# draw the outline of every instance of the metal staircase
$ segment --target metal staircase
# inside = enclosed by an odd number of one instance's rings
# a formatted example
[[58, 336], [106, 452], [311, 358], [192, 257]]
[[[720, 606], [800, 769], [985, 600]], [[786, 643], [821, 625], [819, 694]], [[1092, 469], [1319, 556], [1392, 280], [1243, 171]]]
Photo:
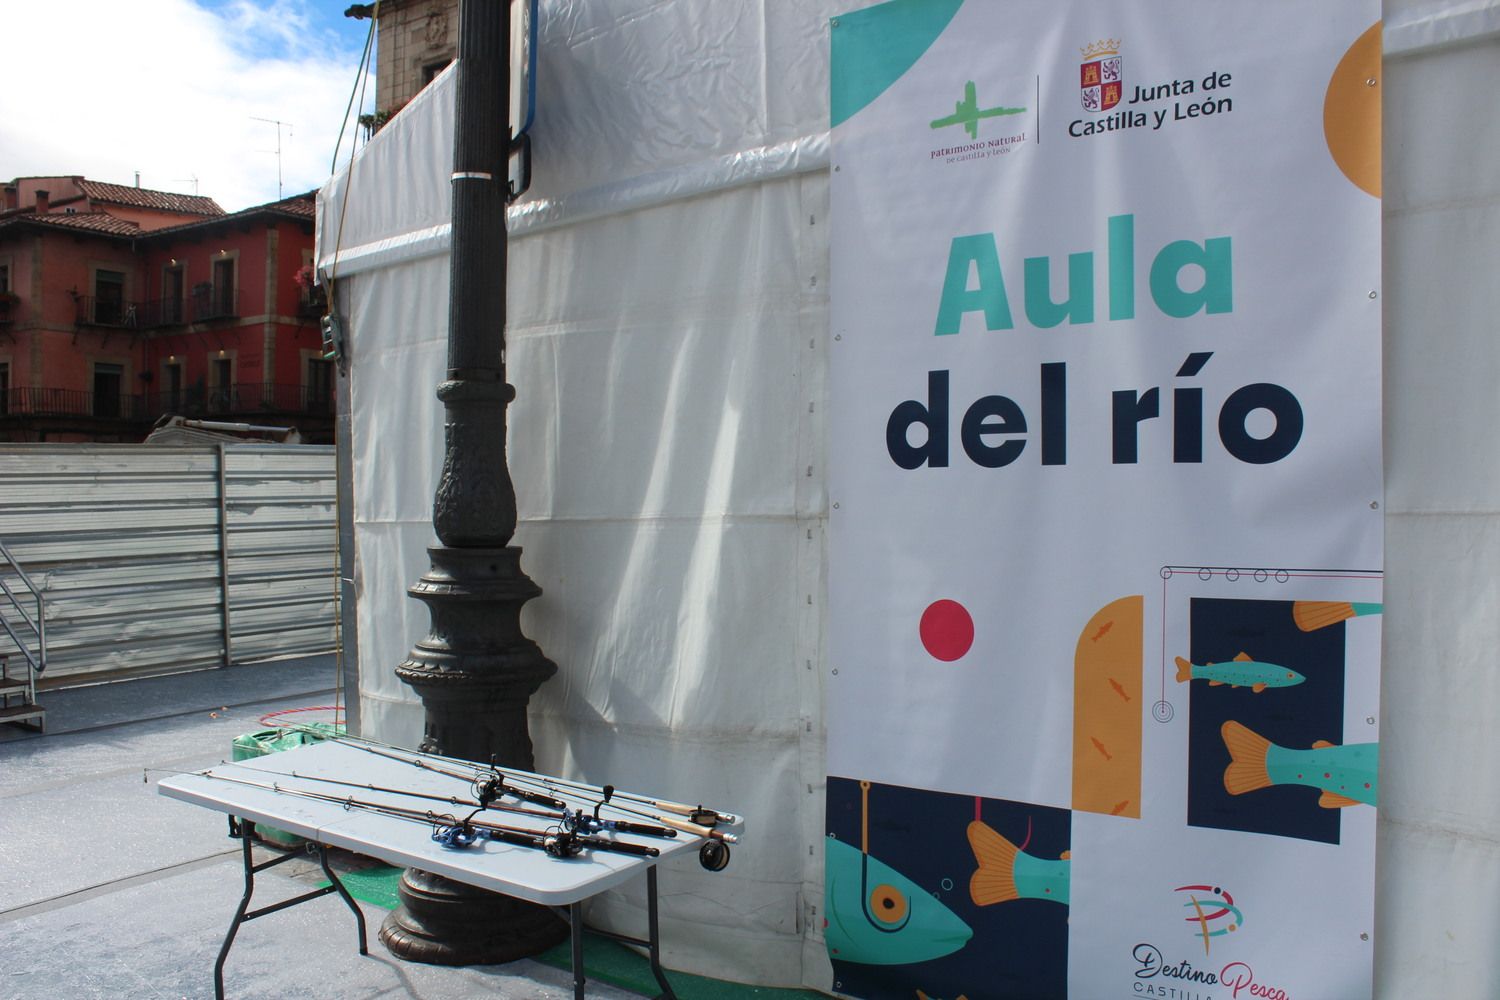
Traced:
[[[44, 731], [45, 709], [36, 702], [36, 681], [46, 666], [45, 604], [41, 589], [36, 586], [5, 545], [0, 541], [0, 626], [13, 649], [4, 649], [5, 642], [0, 639], [0, 723], [13, 724], [40, 731]], [[19, 595], [6, 577], [19, 582]]]

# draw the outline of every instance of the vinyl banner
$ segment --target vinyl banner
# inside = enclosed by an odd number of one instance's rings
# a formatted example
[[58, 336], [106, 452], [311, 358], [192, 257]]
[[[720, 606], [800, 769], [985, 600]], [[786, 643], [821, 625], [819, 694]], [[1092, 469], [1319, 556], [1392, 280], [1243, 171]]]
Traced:
[[832, 305], [826, 941], [838, 992], [856, 997], [1351, 1000], [1371, 993], [1382, 568], [1379, 3], [895, 0], [832, 20]]

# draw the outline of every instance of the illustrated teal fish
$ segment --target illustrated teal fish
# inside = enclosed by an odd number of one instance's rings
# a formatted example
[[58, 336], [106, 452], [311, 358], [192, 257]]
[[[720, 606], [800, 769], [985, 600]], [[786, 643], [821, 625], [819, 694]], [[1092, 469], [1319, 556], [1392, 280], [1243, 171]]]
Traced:
[[1174, 658], [1177, 668], [1176, 681], [1189, 682], [1193, 680], [1207, 680], [1210, 686], [1250, 687], [1257, 695], [1269, 687], [1288, 687], [1305, 682], [1305, 677], [1297, 672], [1276, 664], [1253, 660], [1247, 653], [1241, 652], [1231, 661], [1217, 663], [1193, 664], [1181, 657]]
[[836, 960], [877, 965], [910, 964], [944, 956], [961, 949], [974, 934], [970, 927], [934, 896], [886, 864], [852, 846], [830, 837], [826, 839], [825, 870], [826, 905], [825, 940], [830, 956]]
[[968, 839], [979, 866], [970, 880], [970, 896], [975, 905], [983, 906], [1020, 899], [1046, 900], [1068, 905], [1070, 884], [1070, 852], [1064, 852], [1058, 860], [1046, 860], [1027, 853], [983, 822], [975, 819], [967, 828]]
[[1233, 796], [1276, 785], [1297, 784], [1320, 789], [1319, 805], [1325, 808], [1340, 808], [1360, 804], [1377, 805], [1378, 743], [1339, 746], [1322, 740], [1315, 742], [1308, 751], [1281, 747], [1231, 719], [1221, 726], [1221, 734], [1232, 759], [1224, 775], [1225, 789]]

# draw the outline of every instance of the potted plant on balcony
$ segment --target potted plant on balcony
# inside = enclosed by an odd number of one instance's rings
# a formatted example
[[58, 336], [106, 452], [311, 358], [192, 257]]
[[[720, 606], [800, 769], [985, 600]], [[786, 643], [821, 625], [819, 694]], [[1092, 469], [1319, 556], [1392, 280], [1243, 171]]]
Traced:
[[318, 284], [315, 268], [310, 264], [305, 264], [294, 273], [294, 282], [299, 290], [299, 316], [310, 318], [317, 318], [322, 316], [326, 310], [326, 296], [324, 288]]
[[14, 307], [19, 301], [19, 297], [14, 292], [6, 291], [0, 291], [0, 322], [9, 322], [11, 318]]

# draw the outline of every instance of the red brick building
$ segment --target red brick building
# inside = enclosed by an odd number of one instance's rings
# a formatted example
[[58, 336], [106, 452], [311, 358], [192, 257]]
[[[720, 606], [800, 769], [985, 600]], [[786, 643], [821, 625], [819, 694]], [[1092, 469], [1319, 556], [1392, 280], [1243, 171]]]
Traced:
[[95, 182], [79, 177], [20, 178], [5, 186], [0, 218], [0, 440], [140, 440], [163, 414], [298, 427], [307, 442], [332, 440], [332, 365], [322, 359], [317, 291], [298, 284], [298, 273], [313, 260], [314, 199], [312, 193], [227, 214], [211, 199]]

